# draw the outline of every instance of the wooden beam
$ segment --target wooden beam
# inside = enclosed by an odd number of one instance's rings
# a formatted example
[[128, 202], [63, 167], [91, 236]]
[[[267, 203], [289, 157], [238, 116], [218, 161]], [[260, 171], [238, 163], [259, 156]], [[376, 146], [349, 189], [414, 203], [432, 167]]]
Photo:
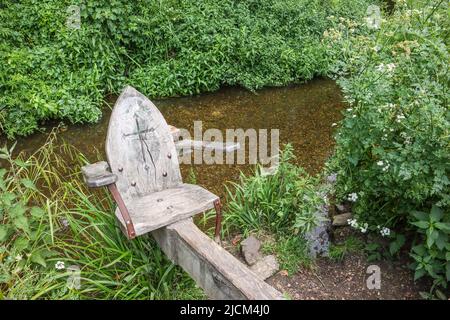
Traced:
[[190, 218], [182, 221], [178, 222], [152, 232], [153, 236], [167, 256], [176, 264], [181, 266], [197, 283], [204, 291], [209, 298], [214, 299], [262, 300], [283, 299], [282, 294], [263, 281], [253, 272], [223, 248], [217, 244], [205, 234], [197, 228]]

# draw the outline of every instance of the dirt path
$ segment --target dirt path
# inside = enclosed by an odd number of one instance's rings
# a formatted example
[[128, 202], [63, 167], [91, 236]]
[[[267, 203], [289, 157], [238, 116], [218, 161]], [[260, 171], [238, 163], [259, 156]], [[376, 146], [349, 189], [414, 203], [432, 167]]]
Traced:
[[[337, 299], [337, 300], [348, 299], [421, 299], [419, 291], [427, 291], [427, 286], [423, 283], [414, 284], [412, 271], [407, 268], [407, 262], [403, 261], [391, 262], [385, 261], [374, 263], [368, 263], [363, 255], [359, 254], [349, 254], [344, 258], [342, 262], [335, 262], [326, 258], [321, 258], [316, 261], [316, 265], [312, 270], [302, 269], [296, 274], [290, 277], [282, 275], [280, 272], [269, 279], [268, 282], [277, 289], [287, 294], [292, 299], [308, 300], [331, 299]], [[376, 264], [380, 267], [381, 277], [381, 286], [380, 290], [375, 289], [369, 290], [366, 284], [366, 280], [370, 275], [366, 273], [367, 267], [372, 264]]]

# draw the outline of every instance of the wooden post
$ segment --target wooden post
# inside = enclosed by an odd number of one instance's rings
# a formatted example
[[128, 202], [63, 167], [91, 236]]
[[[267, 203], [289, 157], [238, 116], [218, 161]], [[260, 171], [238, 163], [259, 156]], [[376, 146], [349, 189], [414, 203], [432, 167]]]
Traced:
[[242, 263], [197, 228], [191, 219], [187, 219], [156, 230], [151, 233], [167, 256], [176, 264], [181, 266], [197, 283], [204, 291], [209, 298], [214, 299], [235, 299], [264, 300], [283, 299], [282, 294], [263, 281]]

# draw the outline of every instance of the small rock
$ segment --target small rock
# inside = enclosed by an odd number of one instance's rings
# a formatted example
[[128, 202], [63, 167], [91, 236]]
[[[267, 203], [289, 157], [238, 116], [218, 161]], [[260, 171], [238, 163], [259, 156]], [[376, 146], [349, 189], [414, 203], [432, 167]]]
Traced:
[[342, 204], [336, 204], [335, 206], [339, 212], [343, 213], [345, 210], [345, 206]]
[[256, 263], [261, 257], [259, 250], [261, 246], [261, 244], [259, 240], [253, 236], [248, 237], [248, 238], [241, 242], [241, 245], [242, 253], [247, 264], [252, 265]]
[[335, 226], [343, 226], [348, 225], [348, 224], [347, 220], [352, 218], [352, 214], [350, 213], [342, 213], [344, 214], [340, 214], [333, 216], [333, 220], [332, 225]]
[[262, 280], [265, 280], [275, 274], [279, 269], [279, 265], [274, 255], [268, 255], [263, 258], [250, 267], [250, 271], [251, 270], [257, 274]]

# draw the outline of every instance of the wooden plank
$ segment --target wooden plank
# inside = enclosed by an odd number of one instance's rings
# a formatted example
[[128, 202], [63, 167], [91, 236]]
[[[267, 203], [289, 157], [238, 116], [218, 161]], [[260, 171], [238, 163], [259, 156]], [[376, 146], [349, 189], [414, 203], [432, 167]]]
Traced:
[[100, 161], [93, 164], [86, 165], [81, 168], [85, 183], [90, 187], [94, 188], [99, 187], [106, 186], [116, 182], [118, 177], [110, 171], [108, 163], [104, 161]]
[[224, 249], [218, 245], [211, 239], [197, 228], [190, 218], [170, 225], [166, 227], [153, 231], [152, 234], [166, 255], [176, 264], [180, 265], [197, 283], [205, 292], [208, 297], [212, 299], [248, 299], [252, 300], [283, 299], [282, 294], [263, 281], [253, 272]]
[[[214, 208], [214, 201], [219, 198], [207, 190], [197, 185], [187, 184], [181, 184], [179, 186], [150, 194], [133, 200], [127, 207], [133, 223], [136, 234], [138, 236], [181, 220], [210, 209]], [[116, 216], [124, 229], [125, 223], [118, 209], [116, 209]]]
[[168, 126], [163, 116], [151, 101], [132, 87], [127, 87], [119, 97], [112, 112], [109, 124], [106, 143], [106, 152], [111, 171], [118, 176], [117, 186], [127, 206], [131, 204], [132, 200], [161, 190], [177, 186], [182, 182], [175, 145]]
[[183, 154], [187, 154], [193, 150], [211, 150], [227, 152], [231, 152], [240, 149], [240, 143], [228, 142], [223, 143], [221, 142], [209, 141], [187, 140], [180, 140], [182, 141], [175, 142], [175, 146], [178, 151], [183, 151]]

